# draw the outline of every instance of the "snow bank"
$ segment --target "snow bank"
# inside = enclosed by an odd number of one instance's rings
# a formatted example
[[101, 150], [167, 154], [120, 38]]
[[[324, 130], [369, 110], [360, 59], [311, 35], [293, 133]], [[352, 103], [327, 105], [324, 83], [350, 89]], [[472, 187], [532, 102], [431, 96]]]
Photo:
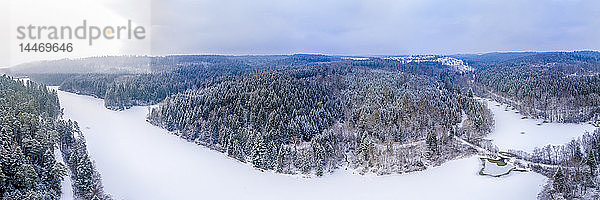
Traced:
[[103, 178], [105, 191], [118, 198], [133, 200], [170, 199], [277, 199], [444, 199], [490, 199], [501, 193], [503, 199], [535, 199], [547, 178], [535, 173], [521, 173], [498, 178], [477, 175], [482, 165], [478, 157], [473, 157], [451, 161], [429, 170], [400, 175], [378, 176], [364, 176], [353, 174], [351, 170], [338, 170], [321, 178], [305, 178], [260, 171], [218, 152], [184, 141], [162, 129], [151, 125], [145, 121], [148, 107], [136, 107], [123, 111], [112, 111], [105, 108], [102, 100], [59, 91], [60, 104], [64, 107], [65, 117], [77, 120], [87, 140], [89, 152]]

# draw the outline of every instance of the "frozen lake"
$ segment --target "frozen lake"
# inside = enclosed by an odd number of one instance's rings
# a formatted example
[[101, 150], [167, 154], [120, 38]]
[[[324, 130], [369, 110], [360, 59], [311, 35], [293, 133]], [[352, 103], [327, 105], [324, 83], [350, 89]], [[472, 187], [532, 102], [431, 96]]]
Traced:
[[531, 153], [535, 147], [543, 147], [549, 144], [560, 145], [567, 143], [573, 139], [583, 135], [586, 132], [592, 132], [597, 128], [592, 125], [587, 123], [542, 123], [544, 120], [536, 119], [522, 119], [523, 116], [505, 104], [501, 104], [495, 101], [487, 99], [480, 99], [485, 102], [494, 114], [495, 123], [495, 127], [492, 133], [487, 136], [488, 139], [492, 139], [492, 142], [497, 145], [500, 150], [506, 150], [510, 149], [521, 150]]
[[136, 107], [123, 111], [112, 111], [104, 108], [103, 100], [59, 91], [59, 98], [66, 117], [77, 121], [87, 139], [89, 152], [102, 176], [106, 191], [119, 199], [141, 200], [160, 199], [271, 199], [275, 200], [286, 199], [465, 199], [534, 199], [547, 179], [541, 175], [534, 173], [515, 173], [504, 177], [496, 178], [477, 175], [482, 163], [479, 158], [473, 157], [451, 161], [429, 170], [400, 175], [376, 176], [362, 176], [346, 170], [340, 169], [333, 173], [320, 178], [304, 178], [267, 172], [262, 172], [228, 157], [221, 153], [184, 141], [162, 129], [147, 123], [144, 118], [148, 111], [148, 107]]

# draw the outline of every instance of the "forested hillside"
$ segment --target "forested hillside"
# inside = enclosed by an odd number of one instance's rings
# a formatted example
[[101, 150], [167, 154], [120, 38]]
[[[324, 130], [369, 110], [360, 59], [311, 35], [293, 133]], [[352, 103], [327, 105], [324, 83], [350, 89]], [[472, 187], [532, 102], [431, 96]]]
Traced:
[[[322, 64], [315, 67], [229, 77], [212, 86], [171, 96], [153, 109], [149, 117], [150, 122], [177, 133], [183, 138], [221, 151], [244, 162], [251, 162], [255, 167], [287, 173], [305, 172], [321, 175], [326, 171], [345, 165], [379, 173], [393, 173], [418, 170], [469, 151], [466, 147], [461, 147], [451, 138], [457, 135], [479, 137], [487, 133], [493, 124], [490, 114], [483, 105], [453, 89], [449, 91], [444, 84], [439, 84], [435, 79], [415, 74], [351, 67], [347, 64]], [[462, 113], [465, 113], [469, 125], [462, 126], [458, 132], [458, 124], [462, 122]]]
[[[72, 137], [71, 128], [63, 125], [68, 122], [60, 120], [61, 112], [56, 92], [48, 89], [45, 85], [39, 85], [33, 82], [16, 81], [4, 74], [0, 79], [0, 135], [2, 139], [0, 145], [0, 198], [5, 199], [59, 199], [61, 191], [61, 183], [67, 174], [67, 166], [71, 171], [71, 175], [74, 183], [76, 196], [85, 199], [91, 199], [95, 196], [101, 199], [108, 199], [107, 195], [103, 194], [99, 176], [93, 177], [85, 174], [97, 174], [88, 156], [82, 136], [78, 136], [77, 147], [70, 146], [71, 142], [62, 141], [64, 137]], [[63, 154], [68, 166], [56, 161], [54, 151], [60, 146], [62, 152], [78, 151], [75, 153]]]
[[581, 122], [600, 119], [600, 52], [580, 52], [560, 53], [540, 53], [514, 59], [477, 71], [474, 76], [477, 88], [481, 89], [482, 95], [488, 96], [501, 102], [510, 104], [527, 116], [544, 119], [548, 121], [565, 122]]
[[[51, 73], [24, 73], [25, 71], [14, 70], [13, 75], [27, 75], [34, 80], [54, 85], [61, 85], [60, 90], [93, 96], [105, 99], [105, 106], [111, 109], [120, 110], [139, 105], [148, 105], [155, 104], [163, 100], [167, 96], [188, 90], [193, 90], [205, 87], [212, 84], [222, 76], [233, 76], [281, 70], [302, 70], [307, 68], [323, 66], [337, 66], [341, 68], [360, 67], [393, 71], [401, 71], [435, 77], [439, 77], [452, 75], [456, 72], [440, 63], [431, 61], [407, 63], [389, 59], [373, 58], [366, 60], [345, 60], [334, 56], [303, 54], [297, 54], [286, 56], [215, 56], [206, 55], [154, 57], [149, 58], [149, 73], [96, 73], [96, 68], [102, 68], [106, 62], [95, 58], [91, 60], [92, 64], [83, 65], [83, 69], [93, 66], [90, 73], [77, 73], [61, 70]], [[84, 61], [78, 60], [71, 63], [64, 61], [57, 62], [64, 65], [76, 65]], [[40, 66], [34, 65], [33, 69], [43, 69], [57, 65], [54, 63], [48, 66]], [[105, 59], [129, 60], [134, 58], [118, 59], [111, 57]], [[134, 64], [132, 70], [138, 69]]]
[[[93, 96], [105, 99], [105, 106], [111, 109], [120, 110], [137, 105], [148, 105], [155, 104], [163, 100], [167, 96], [188, 90], [192, 90], [205, 87], [213, 82], [218, 78], [224, 76], [232, 76], [250, 73], [302, 67], [314, 63], [320, 63], [338, 61], [337, 57], [321, 55], [305, 55], [300, 54], [288, 56], [227, 56], [209, 55], [150, 57], [108, 57], [103, 60], [99, 58], [91, 58], [69, 62], [63, 60], [38, 64], [14, 69], [12, 74], [19, 75], [27, 75], [34, 80], [54, 85], [60, 85], [60, 90]], [[56, 65], [67, 65], [71, 67], [91, 68], [89, 73], [76, 73], [59, 68], [50, 73], [30, 72], [37, 70], [44, 72]], [[116, 60], [122, 72], [101, 73], [109, 60]], [[147, 62], [146, 71], [136, 71], [143, 61]]]
[[32, 78], [60, 84], [62, 90], [104, 98], [106, 108], [118, 110], [138, 105], [150, 105], [160, 103], [148, 116], [150, 123], [166, 128], [185, 139], [223, 152], [243, 162], [248, 162], [259, 168], [286, 173], [313, 173], [319, 175], [341, 166], [347, 166], [381, 174], [419, 170], [474, 151], [460, 142], [464, 140], [488, 148], [494, 148], [489, 142], [481, 139], [492, 130], [493, 120], [490, 112], [483, 104], [476, 100], [476, 96], [488, 97], [513, 106], [526, 116], [559, 122], [579, 122], [599, 119], [600, 57], [599, 52], [519, 52], [474, 55], [374, 57], [357, 59], [305, 54], [273, 56], [171, 56], [150, 58], [150, 72], [146, 73], [35, 74]]

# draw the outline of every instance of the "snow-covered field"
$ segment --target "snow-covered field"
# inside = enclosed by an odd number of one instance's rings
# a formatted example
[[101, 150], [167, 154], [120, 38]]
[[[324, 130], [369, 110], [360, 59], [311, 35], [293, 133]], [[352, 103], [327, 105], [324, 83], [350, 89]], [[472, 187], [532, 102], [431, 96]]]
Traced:
[[350, 170], [341, 169], [320, 178], [305, 178], [260, 171], [230, 158], [221, 153], [184, 141], [162, 129], [147, 123], [144, 118], [148, 111], [148, 107], [136, 107], [123, 111], [112, 111], [104, 108], [102, 100], [59, 91], [60, 104], [64, 107], [65, 117], [77, 120], [87, 140], [90, 154], [103, 178], [105, 191], [120, 199], [140, 200], [161, 199], [289, 199], [471, 199], [534, 199], [547, 179], [541, 175], [532, 172], [512, 174], [504, 177], [496, 178], [478, 175], [481, 165], [479, 158], [473, 157], [451, 161], [440, 166], [424, 171], [400, 175], [376, 176], [363, 176], [355, 174]]
[[596, 127], [587, 123], [581, 123], [577, 124], [571, 123], [542, 123], [544, 120], [534, 119], [522, 119], [523, 116], [510, 108], [507, 109], [507, 105], [503, 104], [487, 99], [481, 99], [486, 102], [494, 115], [495, 121], [495, 128], [493, 132], [487, 136], [495, 144], [502, 150], [506, 150], [510, 149], [521, 150], [532, 153], [535, 147], [542, 147], [549, 144], [560, 145], [567, 143], [572, 139], [583, 135], [586, 131], [592, 133]]

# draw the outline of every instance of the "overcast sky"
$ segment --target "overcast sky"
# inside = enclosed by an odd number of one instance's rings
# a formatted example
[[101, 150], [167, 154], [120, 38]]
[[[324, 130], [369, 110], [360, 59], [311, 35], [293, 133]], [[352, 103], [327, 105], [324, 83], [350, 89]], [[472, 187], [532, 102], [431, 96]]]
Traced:
[[208, 53], [261, 54], [307, 52], [337, 54], [405, 54], [438, 53], [446, 54], [475, 52], [535, 50], [539, 51], [593, 49], [600, 47], [600, 1], [596, 0], [383, 0], [368, 1], [348, 0], [313, 0], [293, 1], [271, 0], [204, 0], [200, 1], [182, 0], [169, 1], [163, 5], [153, 7], [153, 23], [157, 25], [153, 45], [156, 53]]
[[[97, 6], [73, 6], [73, 0], [55, 0], [51, 4], [81, 11], [104, 9], [113, 16], [115, 23], [128, 19], [134, 19], [137, 23], [149, 26], [151, 34], [150, 44], [119, 45], [120, 51], [109, 50], [92, 51], [90, 54], [267, 54], [318, 53], [351, 55], [476, 53], [498, 51], [540, 51], [600, 49], [600, 1], [596, 0], [378, 0], [371, 1], [345, 0], [166, 0], [135, 0], [131, 1], [97, 0]], [[20, 9], [13, 5], [12, 10]]]

